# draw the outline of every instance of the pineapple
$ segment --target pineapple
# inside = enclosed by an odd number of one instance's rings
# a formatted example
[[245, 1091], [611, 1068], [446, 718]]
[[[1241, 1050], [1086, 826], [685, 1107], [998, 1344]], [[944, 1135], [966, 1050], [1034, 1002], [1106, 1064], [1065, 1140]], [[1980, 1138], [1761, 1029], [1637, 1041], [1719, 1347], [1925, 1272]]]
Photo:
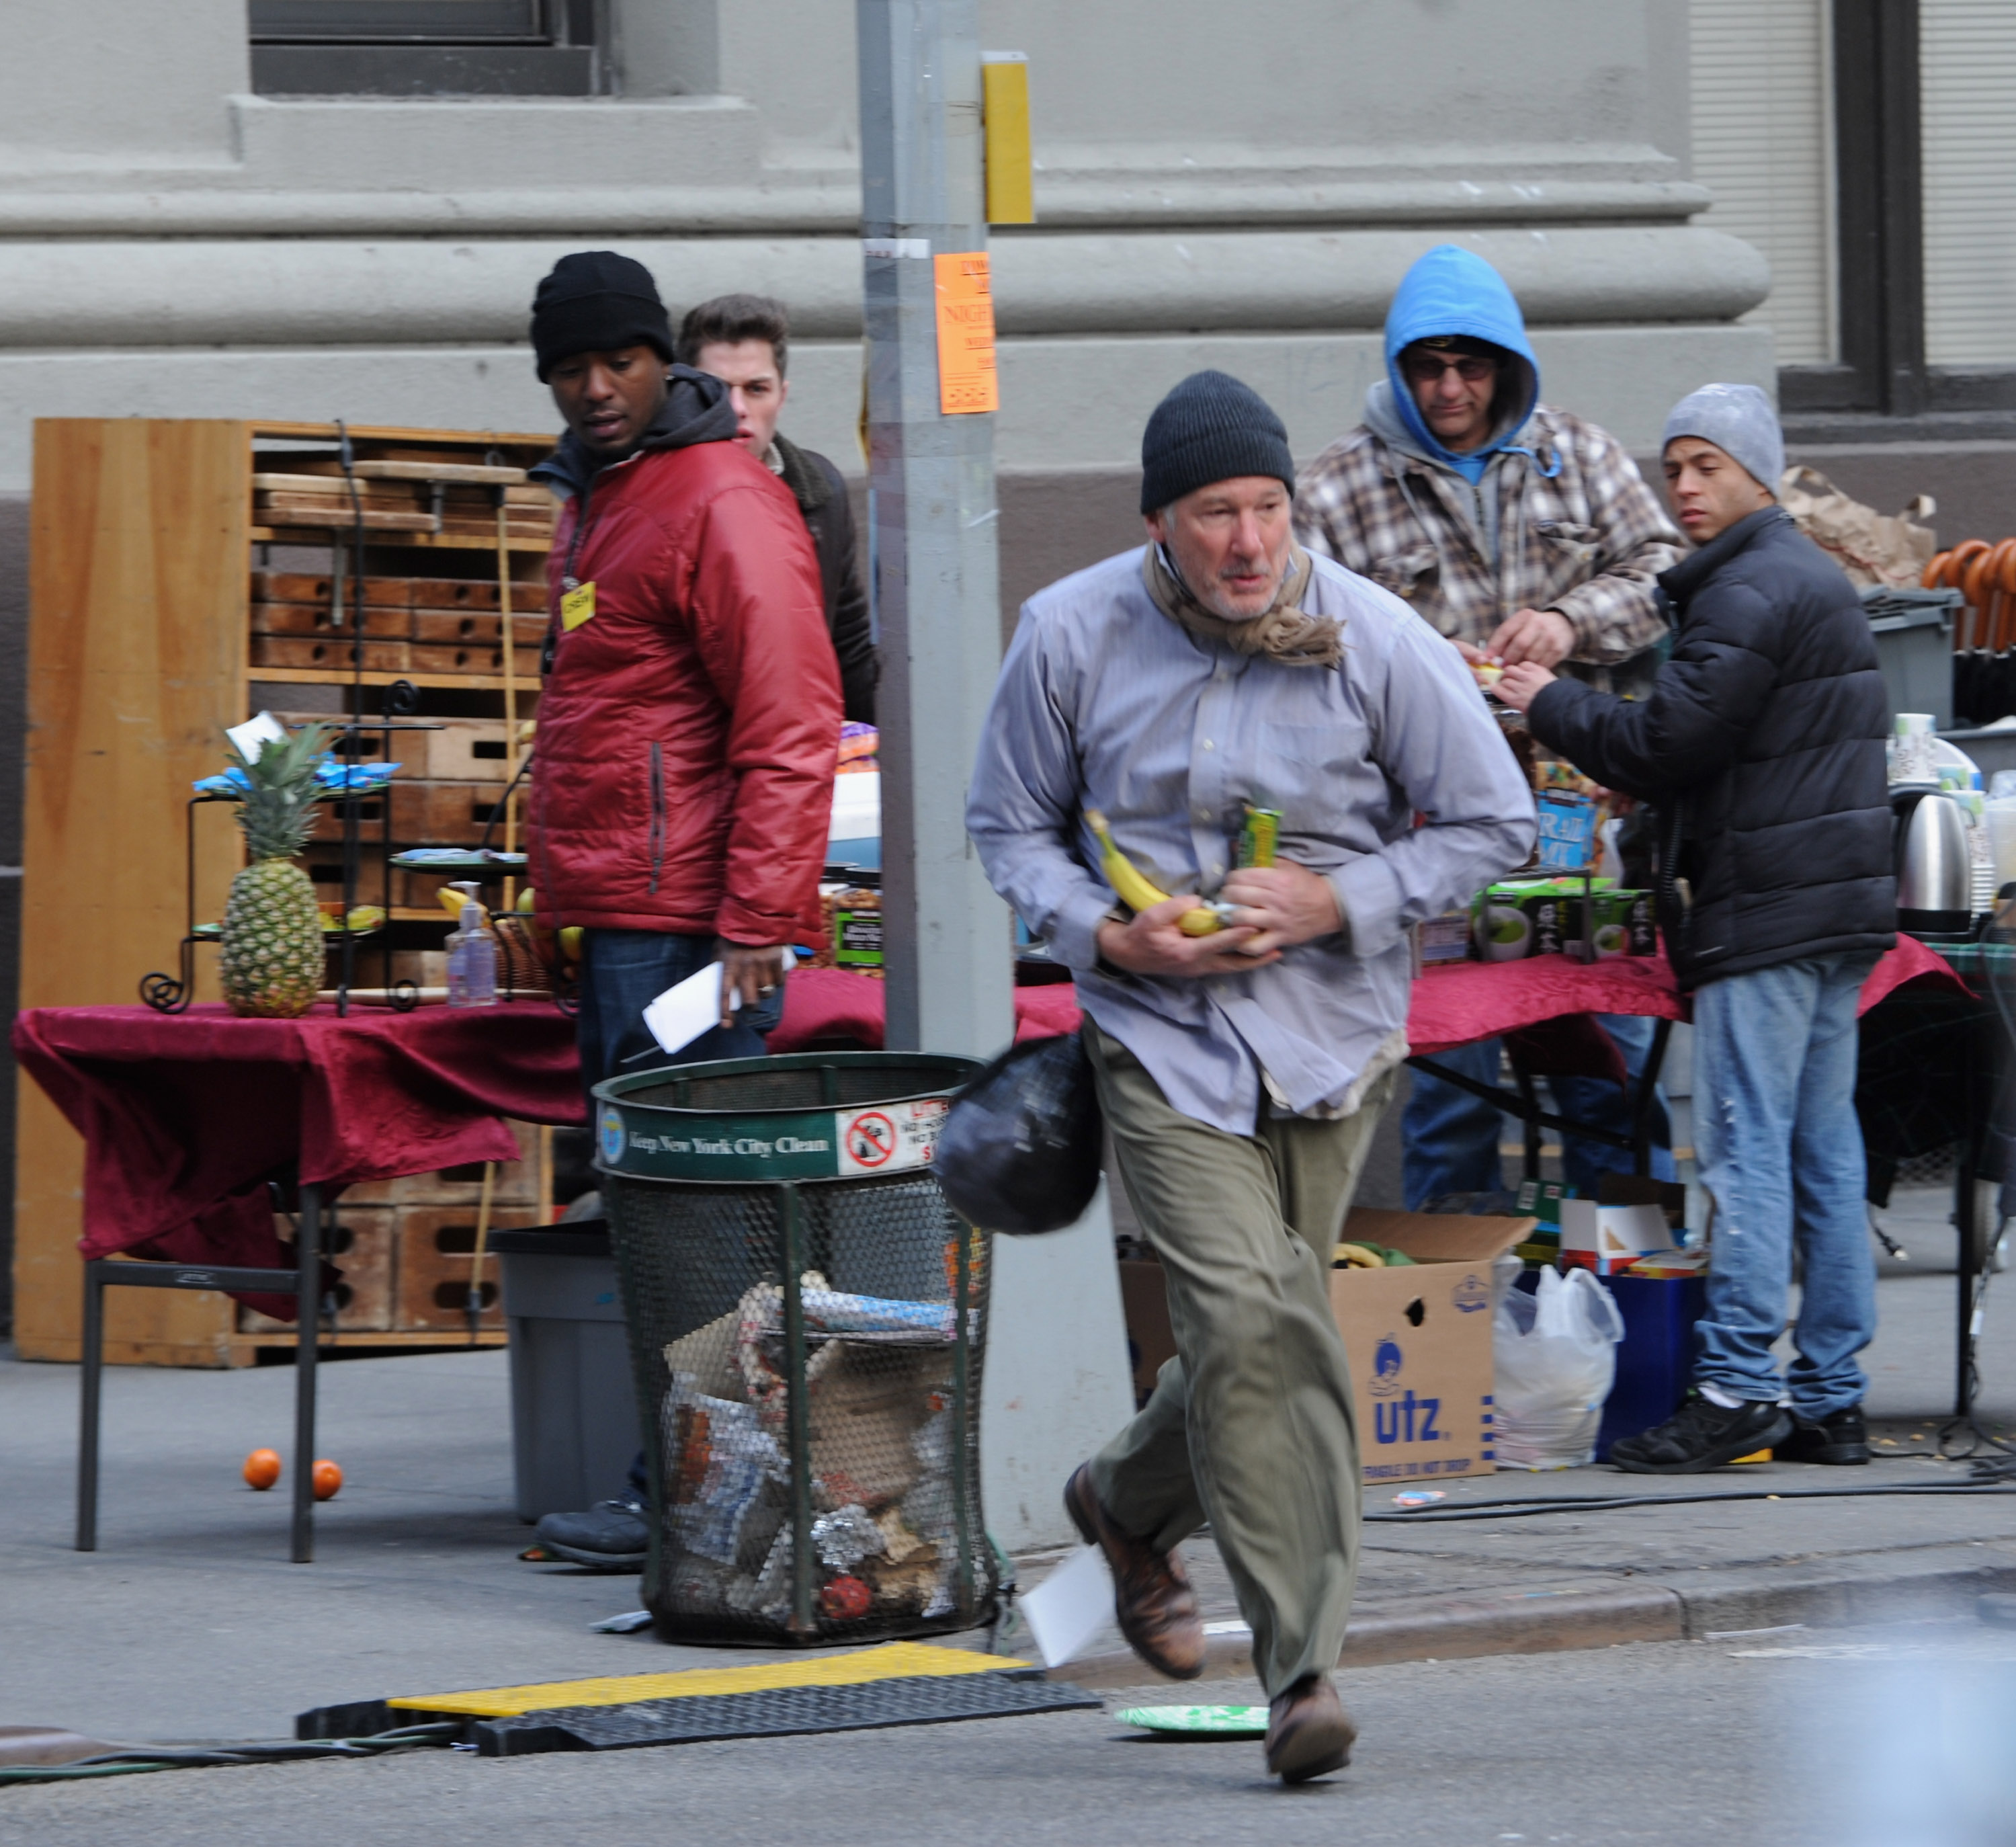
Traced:
[[238, 1015], [291, 1018], [307, 1012], [323, 982], [326, 945], [315, 889], [305, 872], [291, 862], [314, 826], [317, 795], [315, 767], [323, 750], [326, 728], [311, 725], [281, 740], [268, 740], [250, 760], [231, 747], [230, 758], [251, 784], [236, 816], [245, 833], [250, 862], [232, 880], [221, 928], [222, 972], [226, 999]]

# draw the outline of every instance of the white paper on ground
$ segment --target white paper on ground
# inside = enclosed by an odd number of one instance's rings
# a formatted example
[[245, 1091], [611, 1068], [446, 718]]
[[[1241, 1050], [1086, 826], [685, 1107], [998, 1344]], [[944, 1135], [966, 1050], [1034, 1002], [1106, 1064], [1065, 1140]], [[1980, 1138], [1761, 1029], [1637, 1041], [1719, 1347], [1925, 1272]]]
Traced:
[[1036, 1587], [1019, 1597], [1017, 1608], [1026, 1619], [1046, 1667], [1057, 1667], [1076, 1658], [1113, 1619], [1114, 1603], [1111, 1572], [1103, 1552], [1096, 1546], [1084, 1546], [1057, 1567]]
[[[662, 1050], [668, 1054], [676, 1053], [719, 1021], [722, 965], [717, 960], [658, 996], [643, 1010], [643, 1020]], [[730, 995], [731, 1009], [740, 1008], [740, 993]]]
[[267, 742], [284, 741], [288, 733], [270, 711], [261, 711], [257, 717], [237, 726], [226, 728], [226, 736], [247, 762], [257, 762]]

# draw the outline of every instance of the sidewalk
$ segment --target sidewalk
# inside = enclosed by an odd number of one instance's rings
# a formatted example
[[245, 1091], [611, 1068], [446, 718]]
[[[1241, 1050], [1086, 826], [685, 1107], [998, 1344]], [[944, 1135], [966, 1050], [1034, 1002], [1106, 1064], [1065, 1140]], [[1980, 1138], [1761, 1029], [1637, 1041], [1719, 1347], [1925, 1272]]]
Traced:
[[[77, 1393], [75, 1368], [0, 1361], [0, 1632], [7, 1640], [0, 1723], [59, 1723], [105, 1738], [165, 1741], [285, 1736], [297, 1711], [370, 1696], [719, 1664], [723, 1652], [588, 1633], [590, 1622], [637, 1607], [637, 1580], [517, 1561], [531, 1536], [512, 1512], [506, 1355], [481, 1352], [339, 1363], [323, 1372], [321, 1453], [344, 1465], [346, 1486], [318, 1512], [318, 1564], [289, 1564], [286, 1492], [251, 1493], [238, 1475], [249, 1449], [289, 1447], [292, 1368], [213, 1374], [119, 1368], [107, 1373], [99, 1552], [70, 1550]], [[1347, 1669], [1395, 1660], [1546, 1650], [1967, 1607], [1979, 1589], [2016, 1589], [2016, 1494], [2006, 1496], [1746, 1501], [1442, 1523], [1370, 1524]], [[1853, 1486], [1964, 1479], [1965, 1468], [1924, 1459], [1951, 1391], [1952, 1275], [1927, 1273], [1941, 1256], [1935, 1215], [1920, 1223], [1890, 1215], [1914, 1262], [1885, 1266], [1882, 1335], [1869, 1357], [1877, 1433], [1897, 1458], [1859, 1471], [1773, 1465], [1694, 1478], [1630, 1478], [1600, 1469], [1451, 1482], [1443, 1507], [1513, 1497]], [[2016, 1280], [1991, 1304], [1981, 1358], [1987, 1421], [2016, 1429]], [[1236, 1626], [1213, 1638], [1218, 1672], [1245, 1671], [1235, 1603], [1207, 1541], [1190, 1548], [1209, 1620]], [[1076, 1662], [1069, 1676], [1094, 1684], [1139, 1683], [1131, 1663]], [[1384, 1489], [1367, 1499], [1368, 1513], [1393, 1510]], [[1025, 1587], [1047, 1566], [1024, 1561]]]

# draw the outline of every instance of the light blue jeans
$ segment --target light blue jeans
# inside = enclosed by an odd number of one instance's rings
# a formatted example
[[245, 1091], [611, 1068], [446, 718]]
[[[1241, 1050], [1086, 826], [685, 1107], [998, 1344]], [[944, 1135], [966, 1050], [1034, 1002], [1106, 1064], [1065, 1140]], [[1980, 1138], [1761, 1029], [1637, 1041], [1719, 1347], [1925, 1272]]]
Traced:
[[[1419, 1210], [1427, 1201], [1449, 1194], [1497, 1191], [1506, 1184], [1499, 1149], [1503, 1122], [1496, 1107], [1460, 1089], [1416, 1071], [1402, 1116], [1404, 1195], [1407, 1210]], [[1631, 1129], [1631, 1108], [1616, 1085], [1607, 1079], [1577, 1076], [1542, 1079], [1551, 1092], [1556, 1114], [1627, 1134]], [[1593, 1197], [1603, 1173], [1632, 1172], [1630, 1151], [1568, 1133], [1562, 1138], [1564, 1177], [1580, 1197]], [[1647, 1016], [1597, 1015], [1623, 1055], [1634, 1096], [1651, 1049], [1656, 1022]], [[1500, 1069], [1500, 1041], [1494, 1038], [1435, 1054], [1435, 1061], [1483, 1082], [1496, 1083]], [[1652, 1177], [1674, 1180], [1669, 1122], [1662, 1091], [1655, 1098], [1650, 1124]]]
[[[1787, 1389], [1797, 1413], [1816, 1420], [1861, 1402], [1867, 1381], [1856, 1358], [1875, 1334], [1875, 1272], [1864, 1202], [1865, 1154], [1853, 1100], [1857, 1063], [1858, 996], [1874, 959], [1853, 953], [1801, 960], [1708, 983], [1694, 996], [1694, 1134], [1701, 1183], [1716, 1202], [1705, 1316], [1697, 1325], [1697, 1381], [1747, 1401], [1777, 1401]], [[1794, 1336], [1796, 1356], [1783, 1384], [1771, 1350], [1785, 1323], [1795, 1244], [1803, 1262], [1803, 1291]]]

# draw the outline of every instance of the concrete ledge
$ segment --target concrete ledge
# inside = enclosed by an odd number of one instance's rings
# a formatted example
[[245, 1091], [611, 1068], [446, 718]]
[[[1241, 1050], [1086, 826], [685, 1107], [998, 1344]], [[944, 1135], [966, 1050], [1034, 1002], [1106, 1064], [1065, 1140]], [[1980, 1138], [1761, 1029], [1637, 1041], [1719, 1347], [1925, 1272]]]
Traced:
[[[1529, 1590], [1392, 1599], [1359, 1608], [1351, 1625], [1340, 1667], [1367, 1668], [1408, 1661], [1572, 1651], [1629, 1643], [1703, 1640], [1712, 1634], [1804, 1623], [1816, 1628], [1971, 1611], [1981, 1593], [2016, 1590], [2016, 1550], [1966, 1544], [1929, 1548], [1916, 1554], [1811, 1561], [1805, 1565], [1700, 1572], [1690, 1580], [1615, 1576], [1539, 1586]], [[1156, 1677], [1134, 1654], [1124, 1649], [1086, 1657], [1049, 1671], [1049, 1676], [1098, 1689], [1142, 1686]], [[1253, 1672], [1250, 1633], [1242, 1631], [1208, 1636], [1204, 1680], [1244, 1678]]]

